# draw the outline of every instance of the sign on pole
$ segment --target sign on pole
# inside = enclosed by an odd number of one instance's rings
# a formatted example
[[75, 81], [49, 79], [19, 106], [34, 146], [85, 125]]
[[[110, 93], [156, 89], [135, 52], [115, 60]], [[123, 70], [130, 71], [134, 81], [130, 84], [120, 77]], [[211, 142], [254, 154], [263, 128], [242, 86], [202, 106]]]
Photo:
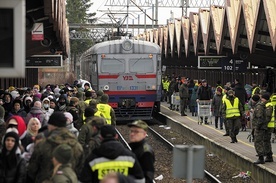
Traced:
[[34, 27], [32, 31], [32, 39], [33, 41], [37, 41], [44, 40], [44, 28], [43, 23], [36, 23], [35, 22]]

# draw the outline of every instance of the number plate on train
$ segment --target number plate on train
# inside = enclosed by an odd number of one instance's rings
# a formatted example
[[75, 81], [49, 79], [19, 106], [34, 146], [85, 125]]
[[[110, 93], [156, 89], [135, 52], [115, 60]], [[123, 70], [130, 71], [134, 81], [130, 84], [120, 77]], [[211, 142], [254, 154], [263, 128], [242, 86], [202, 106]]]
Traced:
[[138, 90], [138, 86], [130, 86], [130, 90]]

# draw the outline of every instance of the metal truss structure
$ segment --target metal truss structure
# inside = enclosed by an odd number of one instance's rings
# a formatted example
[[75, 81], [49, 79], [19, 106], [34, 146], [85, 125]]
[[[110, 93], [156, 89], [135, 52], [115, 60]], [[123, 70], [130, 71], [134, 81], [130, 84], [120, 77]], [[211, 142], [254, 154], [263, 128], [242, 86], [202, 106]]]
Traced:
[[[202, 8], [204, 7], [209, 8], [211, 4], [212, 5], [214, 4], [219, 5], [223, 5], [225, 0], [162, 0], [158, 0], [158, 7], [176, 8], [183, 7], [181, 6], [185, 4], [189, 7], [187, 8]], [[156, 0], [130, 0], [130, 2], [129, 6], [135, 6], [132, 2], [133, 2], [139, 6], [140, 7], [150, 7], [153, 5], [151, 4], [156, 4]], [[126, 6], [128, 0], [107, 0], [105, 4], [105, 6], [119, 6], [121, 7]]]
[[[70, 30], [75, 29], [69, 33], [71, 39], [91, 39], [96, 42], [103, 41], [105, 37], [107, 37], [114, 32], [114, 29], [119, 27], [124, 28], [129, 27], [133, 31], [135, 29], [145, 28], [143, 29], [158, 27], [158, 23], [156, 18], [158, 13], [158, 8], [182, 8], [182, 16], [187, 15], [188, 9], [191, 8], [210, 8], [211, 5], [217, 5], [224, 6], [224, 2], [228, 0], [107, 0], [106, 0], [105, 9], [99, 9], [100, 12], [105, 12], [102, 16], [98, 18], [96, 22], [92, 24], [69, 24]], [[146, 16], [153, 21], [155, 21], [156, 25], [149, 25], [145, 22], [131, 25], [127, 26], [123, 24], [127, 16], [132, 16], [133, 17], [137, 16], [137, 12], [141, 12]], [[153, 13], [151, 17], [144, 9], [154, 7], [156, 8], [155, 20]], [[85, 28], [91, 31], [78, 31], [79, 28]], [[127, 5], [128, 1], [129, 1], [129, 11], [126, 10]], [[154, 5], [158, 2], [157, 6]], [[112, 10], [109, 9], [112, 8]]]

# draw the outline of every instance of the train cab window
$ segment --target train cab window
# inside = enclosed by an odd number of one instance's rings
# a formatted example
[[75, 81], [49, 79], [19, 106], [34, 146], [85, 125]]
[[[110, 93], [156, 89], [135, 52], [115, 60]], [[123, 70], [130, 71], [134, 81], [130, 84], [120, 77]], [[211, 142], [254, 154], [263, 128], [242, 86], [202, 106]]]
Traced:
[[123, 59], [109, 58], [104, 58], [106, 59], [102, 59], [101, 66], [101, 72], [104, 73], [104, 72], [109, 73], [120, 73], [125, 72], [125, 61]]
[[129, 64], [130, 72], [145, 73], [150, 73], [154, 72], [153, 60], [149, 58], [134, 58], [136, 59], [131, 59], [129, 60]]

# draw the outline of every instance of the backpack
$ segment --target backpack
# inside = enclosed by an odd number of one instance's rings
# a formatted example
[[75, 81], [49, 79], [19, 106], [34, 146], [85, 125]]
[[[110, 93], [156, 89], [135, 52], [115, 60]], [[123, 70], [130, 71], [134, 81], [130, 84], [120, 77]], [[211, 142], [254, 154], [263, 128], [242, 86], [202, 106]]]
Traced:
[[38, 113], [33, 114], [32, 112], [31, 115], [32, 118], [37, 118], [40, 122], [42, 126], [43, 121], [41, 121], [40, 116], [41, 113], [38, 114]]

